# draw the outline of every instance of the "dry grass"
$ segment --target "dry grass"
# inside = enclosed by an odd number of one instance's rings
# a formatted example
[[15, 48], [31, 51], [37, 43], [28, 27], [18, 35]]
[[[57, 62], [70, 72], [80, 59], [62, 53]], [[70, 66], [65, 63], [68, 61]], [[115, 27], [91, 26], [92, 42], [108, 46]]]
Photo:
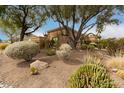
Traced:
[[116, 73], [120, 78], [124, 79], [124, 70], [118, 70], [118, 72]]
[[112, 69], [119, 69], [124, 70], [124, 57], [118, 56], [117, 57], [113, 57], [107, 60], [106, 63], [107, 68]]

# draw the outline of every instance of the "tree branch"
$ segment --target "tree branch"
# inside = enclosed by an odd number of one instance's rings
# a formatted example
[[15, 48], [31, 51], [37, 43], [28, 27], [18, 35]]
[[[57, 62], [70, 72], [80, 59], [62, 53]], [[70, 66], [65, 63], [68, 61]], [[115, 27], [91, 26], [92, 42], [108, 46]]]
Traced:
[[37, 26], [34, 30], [29, 32], [25, 33], [25, 35], [28, 35], [34, 32], [40, 28], [40, 26]]

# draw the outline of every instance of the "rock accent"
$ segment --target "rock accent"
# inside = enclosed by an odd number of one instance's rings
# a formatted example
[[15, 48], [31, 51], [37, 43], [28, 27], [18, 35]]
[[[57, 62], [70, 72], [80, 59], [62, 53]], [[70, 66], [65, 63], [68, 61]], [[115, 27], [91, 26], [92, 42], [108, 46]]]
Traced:
[[111, 72], [115, 72], [115, 73], [119, 70], [115, 68], [111, 70], [113, 71]]
[[48, 63], [41, 61], [38, 60], [34, 61], [34, 62], [30, 64], [30, 68], [36, 68], [38, 70], [42, 70], [48, 67]]

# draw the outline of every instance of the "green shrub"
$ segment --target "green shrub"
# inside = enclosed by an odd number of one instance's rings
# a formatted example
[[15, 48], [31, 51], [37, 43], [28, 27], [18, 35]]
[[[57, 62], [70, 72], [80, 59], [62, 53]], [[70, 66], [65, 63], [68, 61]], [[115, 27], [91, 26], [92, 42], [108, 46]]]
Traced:
[[46, 54], [49, 56], [55, 55], [56, 54], [56, 50], [54, 49], [49, 48], [49, 49], [46, 50]]
[[0, 43], [0, 49], [3, 50], [10, 44], [3, 43]]
[[88, 61], [84, 64], [70, 77], [68, 81], [69, 85], [69, 87], [74, 88], [111, 88], [116, 87], [116, 86], [113, 80], [112, 80], [107, 72], [106, 68], [102, 65], [101, 64], [97, 64], [97, 62], [93, 62], [96, 60], [94, 59], [91, 60], [87, 59]]
[[124, 45], [124, 38], [121, 38], [117, 41], [121, 44]]
[[33, 60], [31, 59], [38, 54], [40, 50], [40, 48], [38, 44], [30, 41], [20, 41], [22, 42], [17, 42], [10, 45], [5, 49], [5, 54], [9, 57], [13, 58], [14, 59], [23, 59], [27, 61]]
[[32, 67], [31, 69], [30, 67], [31, 73], [31, 75], [37, 75], [38, 74], [38, 70], [36, 68]]
[[108, 44], [106, 50], [107, 48], [107, 53], [111, 56], [116, 56], [117, 53], [121, 51], [120, 49], [122, 48], [120, 47], [118, 42], [116, 41], [118, 40], [110, 40], [112, 41], [108, 41]]
[[88, 46], [87, 44], [87, 49], [90, 50], [94, 50], [96, 48], [95, 45], [91, 44], [89, 44]]
[[89, 44], [82, 44], [81, 47], [82, 50], [88, 49], [89, 50], [94, 50], [96, 47], [95, 48], [96, 44], [91, 44], [93, 43]]
[[87, 44], [82, 44], [81, 47], [82, 51], [83, 50], [87, 49]]
[[107, 47], [108, 43], [107, 39], [101, 39], [103, 40], [99, 40], [97, 43], [97, 47], [100, 49], [105, 49]]

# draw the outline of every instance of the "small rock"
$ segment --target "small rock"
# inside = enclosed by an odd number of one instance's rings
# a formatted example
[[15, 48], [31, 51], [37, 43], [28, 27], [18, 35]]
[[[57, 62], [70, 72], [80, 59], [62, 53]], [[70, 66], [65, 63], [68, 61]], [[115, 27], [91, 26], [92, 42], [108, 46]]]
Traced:
[[35, 68], [39, 70], [40, 70], [44, 69], [48, 67], [48, 63], [41, 61], [38, 60], [34, 61], [34, 62], [30, 64], [30, 68]]
[[0, 88], [3, 88], [5, 86], [1, 84], [0, 83]]
[[117, 72], [119, 70], [117, 69], [112, 69], [112, 72]]
[[10, 88], [14, 88], [11, 86], [7, 87]]

